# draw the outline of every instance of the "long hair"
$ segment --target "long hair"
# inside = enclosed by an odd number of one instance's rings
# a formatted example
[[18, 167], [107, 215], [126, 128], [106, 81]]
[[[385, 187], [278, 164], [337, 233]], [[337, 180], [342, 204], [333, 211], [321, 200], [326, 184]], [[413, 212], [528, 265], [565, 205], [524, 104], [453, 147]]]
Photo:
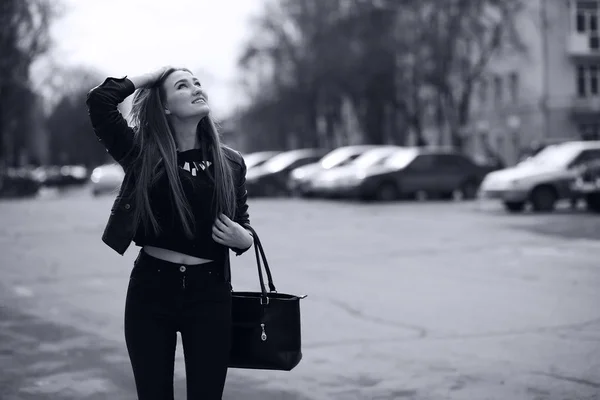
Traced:
[[[132, 164], [135, 183], [134, 217], [136, 230], [142, 223], [147, 232], [150, 227], [156, 235], [162, 230], [152, 209], [149, 197], [149, 191], [163, 175], [166, 175], [174, 209], [182, 224], [186, 236], [191, 238], [193, 234], [193, 219], [192, 208], [185, 197], [179, 175], [177, 160], [177, 146], [173, 130], [164, 112], [164, 103], [165, 95], [162, 85], [165, 79], [172, 73], [178, 70], [190, 71], [186, 69], [171, 68], [165, 71], [151, 88], [138, 89], [134, 95], [129, 121], [135, 126], [134, 146], [137, 150], [137, 154]], [[215, 185], [212, 201], [213, 209], [216, 214], [223, 213], [233, 219], [235, 212], [235, 189], [231, 169], [224, 154], [215, 121], [208, 114], [199, 123], [196, 132], [203, 156], [211, 155], [215, 175], [208, 175]]]

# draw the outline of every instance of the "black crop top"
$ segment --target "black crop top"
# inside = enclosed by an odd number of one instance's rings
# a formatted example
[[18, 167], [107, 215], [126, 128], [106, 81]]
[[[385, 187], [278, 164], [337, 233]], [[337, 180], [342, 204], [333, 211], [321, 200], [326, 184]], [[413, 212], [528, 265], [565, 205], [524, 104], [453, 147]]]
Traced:
[[[131, 163], [136, 153], [134, 149], [134, 129], [129, 126], [118, 109], [118, 104], [133, 93], [135, 89], [134, 85], [127, 77], [119, 78], [108, 77], [103, 83], [89, 91], [86, 103], [94, 131], [111, 156], [126, 169], [126, 179], [112, 209], [127, 210], [122, 213], [112, 212], [102, 239], [113, 248], [123, 254], [132, 238], [138, 246], [154, 245], [198, 257], [220, 261], [228, 257], [228, 247], [212, 241], [212, 226], [216, 217], [210, 207], [214, 188], [203, 168], [214, 168], [208, 163], [204, 163], [200, 151], [195, 150], [178, 153], [179, 173], [185, 196], [192, 207], [195, 223], [193, 240], [189, 240], [183, 233], [183, 229], [171, 207], [171, 201], [166, 176], [161, 177], [149, 193], [151, 205], [161, 227], [161, 233], [156, 237], [151, 229], [146, 233], [143, 223], [136, 232], [128, 231], [134, 214], [130, 210], [131, 206], [127, 201], [133, 190], [131, 176]], [[233, 220], [243, 226], [249, 225], [247, 194], [245, 186], [246, 167], [241, 153], [222, 145], [221, 149], [232, 170], [235, 188], [236, 210]], [[251, 246], [246, 249], [230, 248], [237, 255], [244, 254]]]
[[153, 229], [147, 228], [147, 231], [141, 223], [134, 237], [134, 241], [137, 246], [149, 245], [168, 249], [192, 256], [223, 262], [227, 254], [228, 247], [215, 242], [212, 238], [212, 228], [216, 215], [212, 202], [214, 190], [214, 185], [207, 173], [208, 168], [212, 174], [213, 167], [211, 160], [204, 160], [200, 149], [194, 149], [178, 153], [179, 175], [186, 199], [191, 206], [194, 218], [192, 227], [193, 239], [186, 237], [184, 230], [176, 211], [171, 197], [166, 174], [161, 177], [151, 189], [149, 193], [151, 206], [161, 229], [158, 235], [155, 235]]

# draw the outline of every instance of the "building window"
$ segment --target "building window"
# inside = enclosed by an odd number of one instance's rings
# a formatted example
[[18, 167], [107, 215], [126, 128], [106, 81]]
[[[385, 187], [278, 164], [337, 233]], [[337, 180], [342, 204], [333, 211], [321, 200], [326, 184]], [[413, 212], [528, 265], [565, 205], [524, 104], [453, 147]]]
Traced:
[[583, 97], [596, 96], [600, 95], [600, 64], [584, 64], [576, 66], [576, 79], [577, 93], [578, 97]]
[[590, 75], [589, 82], [590, 95], [595, 96], [599, 95], [598, 94], [598, 87], [599, 75], [598, 77], [599, 70], [598, 65], [593, 65], [589, 66]]
[[585, 33], [586, 29], [586, 23], [585, 14], [581, 13], [578, 11], [576, 14], [576, 19], [575, 23], [576, 27], [576, 31], [579, 33]]
[[575, 2], [574, 16], [575, 18], [575, 28], [578, 33], [587, 35], [589, 42], [589, 48], [593, 50], [600, 50], [600, 35], [599, 31], [600, 17], [600, 0], [580, 0]]
[[510, 97], [512, 102], [517, 102], [519, 99], [519, 76], [517, 72], [511, 72], [508, 77], [509, 83], [509, 87]]
[[495, 103], [500, 105], [503, 101], [503, 86], [502, 77], [500, 76], [495, 76], [493, 81], [494, 83], [494, 95]]

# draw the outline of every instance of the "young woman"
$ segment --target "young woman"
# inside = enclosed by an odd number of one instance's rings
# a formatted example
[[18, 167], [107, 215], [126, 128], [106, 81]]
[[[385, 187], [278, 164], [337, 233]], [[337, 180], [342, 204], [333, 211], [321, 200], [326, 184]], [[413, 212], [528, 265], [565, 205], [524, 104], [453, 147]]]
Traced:
[[[125, 338], [134, 375], [139, 400], [173, 399], [173, 381], [176, 334], [181, 333], [185, 362], [188, 399], [221, 399], [227, 372], [230, 347], [231, 297], [229, 248], [239, 255], [249, 249], [253, 242], [250, 232], [243, 227], [249, 223], [245, 184], [246, 166], [240, 153], [222, 145], [210, 113], [207, 95], [198, 79], [188, 70], [165, 67], [149, 74], [128, 78], [109, 78], [88, 93], [87, 104], [92, 125], [97, 136], [114, 159], [124, 167], [125, 175], [102, 238], [104, 242], [120, 254], [124, 253], [132, 241], [141, 248], [131, 273], [125, 308]], [[130, 127], [116, 107], [134, 92]]]

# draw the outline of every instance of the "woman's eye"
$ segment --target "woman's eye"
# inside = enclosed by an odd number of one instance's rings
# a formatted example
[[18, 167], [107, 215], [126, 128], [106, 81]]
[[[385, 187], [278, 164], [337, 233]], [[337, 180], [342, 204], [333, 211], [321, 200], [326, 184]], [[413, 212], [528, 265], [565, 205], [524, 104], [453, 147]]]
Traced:
[[198, 82], [196, 82], [195, 85], [199, 87], [203, 86]]
[[187, 86], [188, 85], [182, 84], [181, 84], [176, 88], [179, 89], [180, 89]]

